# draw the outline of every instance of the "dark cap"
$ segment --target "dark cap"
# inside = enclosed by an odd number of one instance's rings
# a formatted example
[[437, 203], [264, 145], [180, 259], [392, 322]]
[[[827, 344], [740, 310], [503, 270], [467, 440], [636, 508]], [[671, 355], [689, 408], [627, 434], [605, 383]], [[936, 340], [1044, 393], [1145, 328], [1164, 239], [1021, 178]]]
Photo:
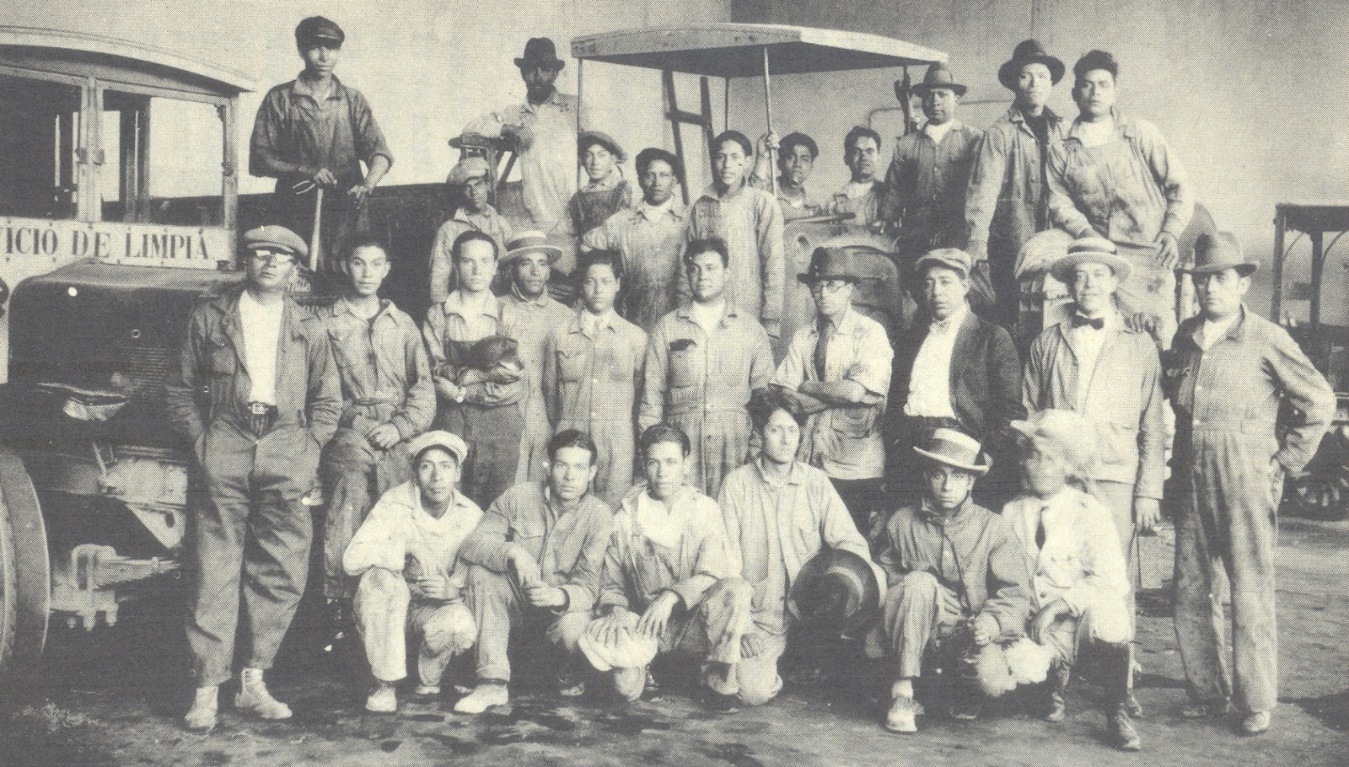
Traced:
[[843, 248], [819, 247], [813, 253], [806, 273], [797, 274], [798, 281], [808, 284], [836, 279], [848, 281], [856, 284], [861, 282], [863, 277], [854, 267], [849, 251]]
[[560, 70], [565, 66], [565, 62], [557, 57], [555, 45], [551, 38], [532, 38], [527, 41], [522, 57], [513, 59], [516, 66], [522, 69], [529, 67], [538, 66], [555, 70]]
[[295, 38], [299, 44], [318, 42], [331, 42], [340, 47], [345, 39], [345, 34], [338, 24], [320, 15], [303, 19], [297, 26], [295, 30]]
[[578, 154], [582, 160], [587, 149], [593, 145], [598, 145], [602, 147], [615, 157], [616, 162], [621, 163], [626, 161], [626, 155], [622, 148], [613, 137], [601, 131], [587, 130], [580, 133], [577, 140]]
[[305, 242], [297, 235], [287, 228], [277, 225], [266, 225], [248, 231], [243, 237], [244, 248], [248, 250], [271, 249], [289, 252], [300, 258], [307, 256], [308, 248]]

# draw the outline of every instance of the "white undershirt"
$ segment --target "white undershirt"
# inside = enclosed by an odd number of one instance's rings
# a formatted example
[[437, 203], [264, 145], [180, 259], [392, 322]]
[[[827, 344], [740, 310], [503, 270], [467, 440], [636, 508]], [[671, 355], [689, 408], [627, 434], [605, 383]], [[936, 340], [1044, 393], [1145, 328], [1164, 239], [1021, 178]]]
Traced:
[[1114, 119], [1097, 122], [1082, 122], [1078, 124], [1078, 137], [1084, 146], [1089, 148], [1103, 145], [1111, 139], [1115, 130]]
[[843, 193], [848, 199], [853, 200], [859, 199], [864, 197], [872, 192], [877, 182], [873, 179], [862, 182], [851, 181], [843, 188]]
[[950, 396], [950, 375], [954, 345], [960, 327], [968, 311], [968, 305], [961, 305], [946, 321], [933, 323], [916, 356], [912, 370], [908, 396], [904, 411], [907, 416], [939, 417], [955, 418]]
[[1238, 318], [1238, 313], [1234, 313], [1227, 318], [1216, 322], [1208, 320], [1204, 320], [1200, 341], [1202, 349], [1206, 351], [1220, 338], [1227, 333]]
[[710, 337], [724, 315], [727, 306], [724, 299], [715, 304], [709, 305], [704, 305], [697, 302], [693, 302], [690, 309], [690, 319], [704, 331]]
[[651, 497], [649, 492], [643, 492], [638, 495], [635, 512], [635, 518], [643, 534], [652, 541], [666, 547], [673, 548], [679, 541], [683, 527], [683, 521], [672, 514], [668, 505]]
[[949, 120], [944, 123], [939, 125], [928, 122], [924, 127], [924, 132], [932, 139], [935, 144], [940, 144], [943, 139], [955, 124], [955, 120]]
[[277, 361], [278, 347], [285, 301], [278, 301], [272, 304], [258, 303], [246, 289], [240, 297], [239, 305], [244, 343], [244, 362], [251, 381], [250, 401], [276, 405]]

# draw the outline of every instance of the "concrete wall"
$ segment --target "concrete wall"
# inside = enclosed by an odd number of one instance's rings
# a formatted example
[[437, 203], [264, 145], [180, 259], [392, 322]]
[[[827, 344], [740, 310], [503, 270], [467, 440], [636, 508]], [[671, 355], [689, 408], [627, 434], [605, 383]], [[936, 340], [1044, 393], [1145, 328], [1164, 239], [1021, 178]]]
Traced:
[[[1155, 123], [1181, 156], [1220, 228], [1236, 231], [1250, 254], [1270, 263], [1275, 202], [1349, 199], [1349, 135], [1341, 127], [1349, 121], [1349, 48], [1342, 43], [1349, 32], [1349, 4], [1295, 0], [1024, 0], [836, 0], [804, 3], [796, 0], [732, 0], [734, 21], [797, 24], [878, 33], [949, 52], [955, 73], [970, 85], [962, 117], [975, 126], [987, 125], [1005, 109], [1011, 95], [996, 82], [996, 70], [1019, 40], [1034, 35], [1069, 66], [1068, 78], [1056, 90], [1052, 106], [1062, 114], [1076, 115], [1069, 93], [1072, 63], [1090, 48], [1112, 51], [1121, 63], [1119, 108]], [[778, 131], [807, 130], [821, 143], [817, 189], [834, 188], [846, 180], [840, 138], [852, 123], [866, 124], [873, 109], [897, 106], [891, 90], [896, 70], [829, 77], [781, 78], [774, 117]], [[1346, 260], [1333, 254], [1326, 272], [1327, 320], [1346, 323]], [[763, 110], [757, 84], [742, 83], [734, 91], [733, 112], [754, 115]], [[897, 125], [890, 113], [874, 115], [878, 126]], [[1254, 306], [1267, 312], [1267, 299], [1258, 297]], [[1305, 239], [1294, 252], [1305, 262]], [[1293, 311], [1305, 313], [1306, 302], [1293, 302]], [[744, 126], [758, 131], [762, 117]]]

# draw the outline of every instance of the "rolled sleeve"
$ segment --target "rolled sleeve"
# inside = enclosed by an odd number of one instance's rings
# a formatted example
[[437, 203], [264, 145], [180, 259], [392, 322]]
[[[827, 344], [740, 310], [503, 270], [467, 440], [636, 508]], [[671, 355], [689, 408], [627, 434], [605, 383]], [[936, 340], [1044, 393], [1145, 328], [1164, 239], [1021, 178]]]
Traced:
[[869, 329], [860, 341], [858, 348], [859, 353], [852, 370], [847, 373], [844, 378], [859, 384], [872, 394], [883, 397], [888, 393], [892, 369], [893, 351], [883, 331], [877, 333], [875, 329]]

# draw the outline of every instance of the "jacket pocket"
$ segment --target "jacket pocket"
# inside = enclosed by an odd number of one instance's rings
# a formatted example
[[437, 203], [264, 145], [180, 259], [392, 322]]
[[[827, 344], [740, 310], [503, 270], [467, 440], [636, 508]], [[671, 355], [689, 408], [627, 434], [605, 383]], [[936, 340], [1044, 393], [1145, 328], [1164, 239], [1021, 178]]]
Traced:
[[579, 381], [585, 376], [586, 356], [583, 349], [558, 349], [557, 354], [557, 368], [561, 380], [574, 383]]
[[207, 360], [211, 373], [215, 375], [231, 375], [236, 372], [237, 364], [237, 358], [228, 338], [214, 335], [206, 337], [206, 346]]
[[669, 385], [673, 388], [686, 387], [694, 385], [696, 381], [696, 371], [691, 348], [686, 347], [678, 350], [671, 350], [669, 357], [670, 362]]

